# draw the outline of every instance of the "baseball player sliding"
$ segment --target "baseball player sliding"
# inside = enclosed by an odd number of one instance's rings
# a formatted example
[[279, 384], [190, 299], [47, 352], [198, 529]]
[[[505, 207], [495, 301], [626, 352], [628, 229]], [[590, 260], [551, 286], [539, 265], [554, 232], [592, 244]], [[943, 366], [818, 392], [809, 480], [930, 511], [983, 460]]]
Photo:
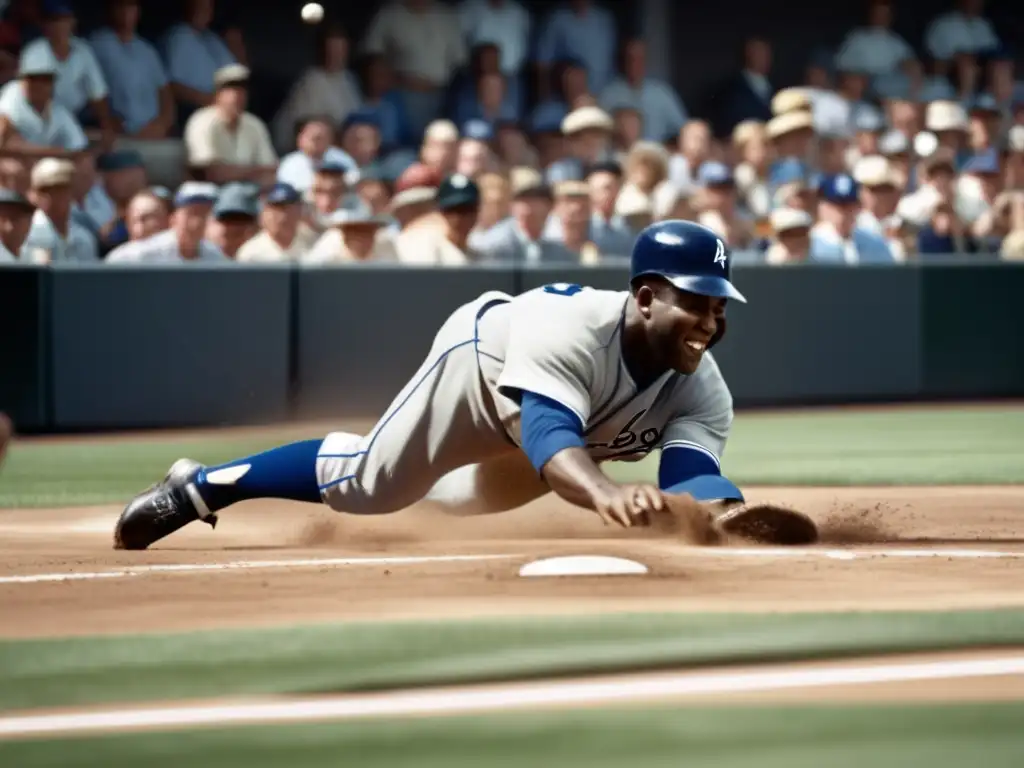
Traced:
[[[510, 510], [551, 491], [571, 503], [591, 510], [606, 522], [626, 527], [651, 524], [658, 515], [676, 511], [681, 501], [707, 515], [715, 530], [781, 543], [807, 543], [817, 536], [812, 522], [800, 514], [773, 507], [746, 506], [741, 490], [721, 473], [720, 462], [733, 418], [732, 397], [709, 350], [724, 337], [726, 303], [746, 300], [730, 281], [730, 251], [708, 228], [683, 220], [650, 225], [639, 237], [632, 252], [630, 291], [602, 291], [569, 284], [550, 285], [515, 297], [492, 291], [455, 310], [438, 332], [426, 360], [367, 436], [334, 431], [323, 439], [293, 443], [218, 466], [204, 466], [187, 458], [174, 463], [165, 479], [132, 500], [116, 522], [115, 548], [143, 549], [197, 519], [214, 526], [220, 511], [241, 500], [270, 498], [327, 504], [336, 511], [359, 514], [388, 514], [425, 499], [457, 513], [477, 514]], [[656, 448], [662, 449], [657, 484], [617, 484], [600, 469], [603, 462], [637, 460]]]

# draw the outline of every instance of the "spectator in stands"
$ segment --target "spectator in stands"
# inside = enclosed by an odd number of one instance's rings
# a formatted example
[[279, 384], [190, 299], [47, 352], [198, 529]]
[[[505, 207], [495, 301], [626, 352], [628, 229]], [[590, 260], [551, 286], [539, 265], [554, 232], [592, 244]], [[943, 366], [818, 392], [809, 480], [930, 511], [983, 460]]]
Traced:
[[538, 153], [530, 144], [521, 124], [516, 121], [499, 121], [496, 128], [496, 149], [499, 161], [506, 167], [528, 166], [539, 167], [540, 161]]
[[895, 259], [883, 237], [879, 234], [858, 228], [856, 224], [859, 213], [859, 186], [853, 178], [846, 174], [823, 177], [819, 189], [818, 220], [811, 232], [811, 259], [823, 262], [852, 264], [869, 263], [892, 263]]
[[928, 220], [917, 234], [917, 253], [922, 256], [958, 253], [966, 253], [972, 249], [967, 229], [957, 215], [953, 204], [945, 201], [937, 201], [930, 210]]
[[273, 121], [275, 143], [280, 150], [284, 151], [292, 147], [303, 126], [308, 124], [314, 118], [334, 126], [341, 125], [348, 115], [361, 106], [360, 88], [356, 78], [349, 68], [350, 43], [347, 33], [338, 25], [328, 24], [319, 26], [317, 33], [315, 62], [294, 83]]
[[41, 35], [42, 21], [41, 3], [37, 0], [9, 0], [0, 11], [1, 16], [0, 23], [0, 83], [6, 82], [16, 75], [18, 65], [19, 53], [27, 42]]
[[615, 202], [615, 215], [620, 218], [631, 235], [628, 244], [615, 250], [607, 250], [599, 245], [602, 254], [624, 257], [629, 255], [635, 235], [651, 224], [654, 219], [654, 209], [652, 196], [646, 195], [634, 186], [625, 186]]
[[306, 214], [306, 223], [317, 231], [323, 231], [327, 226], [327, 220], [335, 211], [343, 207], [348, 189], [346, 175], [350, 170], [347, 164], [328, 161], [317, 166], [310, 186], [304, 193], [309, 205]]
[[620, 53], [620, 74], [601, 92], [600, 99], [601, 106], [612, 115], [620, 107], [632, 107], [641, 113], [644, 138], [660, 142], [667, 136], [676, 136], [688, 118], [687, 111], [673, 88], [667, 82], [647, 76], [647, 53], [646, 44], [642, 39], [634, 38], [625, 42]]
[[503, 175], [492, 171], [481, 175], [475, 179], [480, 190], [481, 202], [476, 226], [470, 234], [468, 241], [470, 248], [477, 252], [481, 251], [480, 246], [486, 243], [487, 236], [500, 223], [506, 220], [510, 213], [510, 206], [511, 202], [509, 180]]
[[374, 17], [364, 39], [365, 52], [373, 54], [385, 54], [392, 58], [412, 134], [418, 137], [430, 122], [439, 116], [443, 105], [446, 84], [466, 59], [466, 49], [458, 17], [454, 11], [434, 0], [390, 0]]
[[968, 114], [968, 146], [973, 153], [978, 154], [989, 151], [995, 151], [995, 145], [996, 137], [1000, 135], [1002, 113], [994, 97], [990, 94], [980, 94], [972, 99]]
[[[406, 169], [396, 181], [393, 196], [390, 202], [390, 212], [400, 230], [405, 230], [436, 212], [436, 198], [441, 179], [439, 172], [434, 168], [424, 164], [417, 163]], [[435, 218], [435, 224], [440, 224]]]
[[332, 146], [334, 135], [334, 127], [329, 116], [312, 116], [302, 122], [299, 127], [297, 139], [297, 149], [282, 158], [277, 173], [277, 181], [291, 185], [303, 194], [312, 187], [317, 167], [324, 165], [344, 167], [346, 173], [358, 169], [355, 159], [339, 148]]
[[810, 234], [813, 218], [806, 211], [789, 208], [778, 208], [771, 213], [770, 221], [773, 237], [765, 253], [765, 262], [773, 265], [798, 264], [806, 262], [809, 258], [811, 245]]
[[447, 120], [439, 120], [430, 124], [425, 132], [420, 153], [420, 161], [425, 165], [433, 169], [441, 178], [453, 172], [455, 167], [459, 137], [459, 131], [453, 123]]
[[623, 190], [623, 171], [617, 162], [606, 162], [593, 165], [589, 168], [586, 180], [589, 188], [591, 215], [591, 238], [602, 254], [627, 255], [631, 250], [635, 236], [633, 231], [616, 211], [616, 205]]
[[816, 171], [828, 175], [843, 173], [847, 171], [847, 154], [850, 147], [848, 133], [832, 132], [827, 132], [818, 135], [816, 150]]
[[720, 134], [730, 134], [737, 124], [746, 120], [755, 120], [766, 122], [772, 117], [770, 102], [775, 91], [769, 79], [772, 65], [772, 51], [770, 43], [762, 37], [751, 37], [745, 41], [743, 49], [743, 59], [741, 71], [730, 81], [716, 99], [720, 109], [718, 130]]
[[597, 264], [602, 255], [596, 244], [591, 239], [591, 222], [590, 189], [585, 181], [567, 180], [554, 184], [554, 215], [558, 222], [558, 235], [557, 239], [545, 235], [545, 240], [562, 246], [561, 252], [556, 249], [556, 261], [572, 261], [586, 265]]
[[185, 16], [183, 21], [173, 26], [164, 36], [161, 46], [172, 91], [179, 106], [179, 118], [186, 121], [195, 110], [214, 104], [214, 96], [217, 89], [216, 77], [217, 72], [237, 62], [225, 43], [210, 27], [214, 11], [214, 0], [185, 0]]
[[258, 230], [259, 208], [256, 192], [250, 184], [232, 182], [220, 188], [212, 216], [207, 219], [205, 234], [205, 238], [218, 247], [227, 258], [235, 259], [242, 245], [255, 235]]
[[491, 148], [493, 135], [489, 125], [480, 121], [473, 121], [465, 127], [462, 138], [459, 143], [456, 152], [455, 172], [476, 180], [480, 174], [495, 171], [497, 167], [497, 160]]
[[698, 182], [701, 188], [697, 197], [697, 204], [700, 210], [698, 221], [716, 232], [732, 249], [748, 249], [754, 245], [755, 235], [753, 222], [738, 209], [735, 179], [729, 166], [721, 162], [712, 160], [704, 163], [700, 168], [698, 174]]
[[853, 119], [853, 142], [847, 153], [847, 163], [850, 168], [861, 158], [879, 154], [879, 144], [885, 125], [883, 116], [875, 109], [857, 111]]
[[56, 59], [48, 47], [37, 47], [22, 54], [19, 64], [19, 80], [5, 86], [0, 94], [0, 149], [7, 153], [31, 159], [49, 156], [70, 156], [88, 146], [88, 139], [75, 117], [64, 107], [53, 100], [54, 80], [58, 68]]
[[571, 111], [562, 122], [562, 133], [566, 140], [567, 156], [546, 167], [545, 174], [549, 184], [564, 180], [583, 180], [585, 173], [585, 169], [595, 163], [611, 160], [611, 143], [613, 124], [610, 116], [598, 107], [587, 106]]
[[189, 165], [205, 176], [206, 180], [220, 185], [235, 181], [247, 181], [262, 185], [272, 184], [276, 174], [278, 159], [265, 124], [256, 116], [246, 111], [250, 72], [244, 65], [232, 64], [216, 72], [216, 93], [213, 103], [196, 111], [188, 120], [184, 135]]
[[669, 156], [667, 151], [660, 143], [648, 141], [640, 141], [633, 145], [626, 157], [624, 167], [626, 185], [636, 189], [645, 196], [649, 198], [657, 187], [668, 178], [668, 170]]
[[463, 0], [459, 6], [459, 15], [462, 31], [470, 48], [486, 44], [495, 46], [499, 53], [499, 65], [501, 73], [511, 80], [518, 78], [529, 53], [531, 38], [531, 20], [529, 12], [516, 0]]
[[655, 221], [661, 221], [669, 219], [680, 219], [691, 220], [695, 218], [695, 214], [692, 209], [689, 196], [677, 187], [670, 181], [659, 186], [652, 197], [652, 213]]
[[484, 43], [474, 47], [471, 52], [469, 65], [466, 71], [458, 76], [452, 86], [454, 101], [452, 111], [453, 119], [459, 126], [471, 120], [481, 119], [487, 121], [493, 126], [500, 120], [518, 120], [521, 112], [521, 99], [516, 80], [508, 77], [500, 69], [499, 48], [494, 43]]
[[400, 261], [407, 264], [447, 266], [464, 265], [478, 256], [468, 245], [468, 238], [478, 220], [480, 204], [480, 191], [475, 182], [462, 174], [454, 174], [442, 182], [436, 193], [436, 206], [440, 216], [438, 228], [428, 221], [421, 226], [411, 225], [406, 227], [396, 240], [397, 257]]
[[868, 25], [852, 30], [843, 42], [836, 57], [836, 66], [843, 70], [864, 72], [872, 76], [884, 75], [896, 71], [915, 58], [913, 50], [905, 40], [891, 29], [893, 17], [893, 9], [889, 0], [872, 0], [869, 5], [867, 17]]
[[85, 119], [98, 125], [102, 131], [105, 145], [111, 146], [118, 129], [112, 117], [107, 100], [108, 90], [104, 76], [89, 44], [84, 40], [74, 35], [76, 20], [72, 6], [63, 0], [53, 0], [44, 6], [43, 28], [44, 36], [26, 45], [24, 54], [31, 57], [36, 50], [48, 50], [57, 62], [53, 96], [54, 102], [61, 105], [80, 120]]
[[735, 170], [735, 176], [740, 203], [758, 219], [766, 218], [770, 211], [771, 202], [767, 184], [769, 159], [768, 145], [764, 124], [754, 121], [746, 121], [737, 125], [733, 132], [732, 139], [733, 149], [739, 160]]
[[566, 0], [547, 16], [540, 26], [535, 56], [538, 69], [540, 90], [543, 96], [550, 80], [549, 75], [550, 69], [559, 59], [572, 58], [584, 64], [591, 93], [600, 93], [612, 80], [618, 43], [618, 34], [615, 20], [611, 13], [590, 0]]
[[924, 227], [930, 218], [936, 206], [940, 203], [953, 203], [955, 199], [956, 167], [955, 154], [950, 149], [940, 148], [925, 157], [920, 163], [918, 188], [901, 199], [897, 207], [897, 213], [901, 219], [918, 228]]
[[23, 249], [35, 263], [74, 262], [93, 262], [99, 259], [98, 243], [92, 233], [72, 218], [73, 194], [72, 182], [75, 174], [75, 164], [69, 160], [61, 158], [43, 158], [32, 168], [30, 198], [36, 209]]
[[[1002, 190], [1002, 170], [999, 155], [994, 151], [987, 151], [975, 155], [964, 164], [958, 187], [958, 211], [965, 220], [973, 225], [989, 210]], [[977, 234], [972, 228], [972, 234]]]
[[392, 69], [384, 55], [366, 55], [361, 66], [362, 102], [361, 111], [372, 115], [376, 118], [381, 134], [382, 145], [389, 149], [400, 147], [414, 147], [419, 141], [419, 137], [414, 135], [405, 107], [401, 92], [395, 87]]
[[578, 104], [591, 94], [586, 67], [582, 60], [563, 57], [552, 64], [547, 70], [547, 77], [551, 81], [544, 91], [545, 95], [533, 109], [530, 119], [534, 126], [546, 125], [551, 126], [559, 125], [569, 112]]
[[72, 220], [86, 229], [92, 234], [103, 252], [107, 250], [106, 239], [117, 225], [117, 207], [106, 191], [97, 170], [96, 159], [91, 151], [85, 151], [75, 159], [75, 171], [72, 183]]
[[313, 245], [317, 238], [316, 233], [302, 222], [302, 199], [298, 190], [287, 184], [278, 182], [266, 194], [260, 218], [262, 230], [243, 244], [234, 258], [240, 262], [297, 262]]
[[378, 237], [386, 225], [386, 219], [371, 215], [364, 211], [338, 210], [332, 217], [329, 223], [329, 228], [301, 260], [308, 264], [322, 264], [371, 261], [394, 261], [394, 252], [389, 243]]
[[139, 0], [110, 0], [110, 25], [93, 33], [89, 42], [109, 89], [110, 105], [124, 134], [141, 139], [165, 139], [175, 127], [176, 117], [174, 99], [163, 64], [154, 46], [136, 33], [139, 16]]
[[779, 182], [774, 178], [776, 166], [786, 159], [806, 161], [811, 157], [815, 141], [815, 134], [813, 126], [813, 118], [809, 112], [797, 111], [780, 115], [772, 119], [766, 126], [766, 135], [770, 141], [775, 159], [769, 173], [769, 180], [773, 185]]
[[22, 248], [30, 230], [35, 209], [34, 205], [21, 193], [7, 188], [0, 188], [0, 266], [5, 264], [20, 263], [22, 255]]
[[1015, 76], [1015, 62], [1012, 54], [1003, 46], [990, 53], [987, 59], [985, 84], [986, 90], [993, 98], [1001, 115], [1000, 128], [1001, 133], [1009, 129], [1013, 123], [1014, 104], [1024, 102], [1024, 81], [1016, 81]]
[[219, 247], [205, 238], [207, 219], [213, 203], [213, 195], [210, 185], [187, 182], [178, 191], [174, 200], [174, 211], [171, 217], [170, 228], [145, 239], [126, 243], [111, 251], [107, 258], [109, 263], [135, 263], [180, 264], [203, 262], [221, 263], [229, 261]]
[[17, 192], [23, 196], [27, 195], [30, 187], [29, 165], [24, 161], [16, 157], [5, 156], [0, 158], [0, 188]]
[[710, 157], [711, 145], [711, 130], [709, 124], [702, 120], [690, 120], [684, 126], [679, 135], [678, 150], [669, 160], [669, 178], [679, 189], [685, 192], [691, 191], [695, 185], [695, 177], [698, 170], [705, 161]]
[[639, 110], [629, 106], [621, 106], [612, 112], [613, 126], [613, 148], [615, 161], [621, 164], [625, 163], [626, 158], [631, 148], [643, 138], [643, 116]]
[[144, 190], [133, 197], [128, 205], [125, 217], [125, 223], [128, 235], [128, 242], [144, 240], [168, 229], [170, 221], [169, 211], [164, 201], [150, 190]]
[[365, 168], [372, 165], [379, 160], [381, 148], [381, 137], [380, 128], [375, 116], [368, 112], [357, 110], [349, 115], [341, 126], [340, 135], [340, 147], [354, 162], [357, 168]]
[[518, 168], [511, 175], [511, 189], [512, 193], [511, 218], [497, 225], [479, 246], [482, 255], [488, 260], [513, 263], [544, 263], [562, 260], [575, 261], [560, 243], [544, 238], [544, 233], [552, 208], [552, 194], [539, 172], [531, 168]]
[[948, 61], [959, 53], [978, 54], [991, 50], [999, 45], [999, 40], [990, 22], [983, 16], [984, 0], [958, 0], [955, 10], [938, 17], [929, 26], [925, 34], [925, 44], [932, 57], [939, 60]]
[[853, 169], [853, 177], [860, 187], [860, 200], [862, 208], [856, 221], [857, 227], [888, 237], [891, 217], [895, 214], [901, 191], [899, 181], [887, 159], [879, 155], [870, 155], [860, 159]]
[[350, 206], [342, 206], [357, 209], [368, 210], [371, 215], [379, 217], [385, 217], [392, 199], [390, 182], [376, 169], [370, 168], [361, 172], [355, 186], [355, 203]]
[[956, 102], [937, 101], [928, 104], [925, 117], [925, 126], [927, 130], [935, 135], [938, 140], [939, 147], [950, 151], [957, 159], [958, 166], [963, 157], [966, 134], [968, 127], [968, 118], [962, 106]]

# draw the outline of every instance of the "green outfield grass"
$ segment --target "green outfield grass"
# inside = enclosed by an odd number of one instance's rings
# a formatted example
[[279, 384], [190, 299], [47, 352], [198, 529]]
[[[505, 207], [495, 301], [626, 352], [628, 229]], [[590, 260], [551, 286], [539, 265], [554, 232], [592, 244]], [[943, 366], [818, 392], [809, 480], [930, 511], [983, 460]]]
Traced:
[[777, 661], [975, 647], [1024, 647], [1024, 610], [986, 611], [798, 614], [615, 614], [596, 616], [431, 622], [375, 622], [135, 636], [1, 641], [0, 646], [0, 709], [67, 706], [131, 700], [169, 700], [213, 696], [365, 690], [429, 684], [463, 683], [746, 662]]
[[24, 768], [94, 766], [109, 768], [178, 768], [188, 765], [240, 768], [334, 766], [442, 768], [485, 768], [492, 766], [543, 768], [863, 768], [964, 768], [1019, 768], [1024, 762], [1024, 704], [1002, 704], [926, 706], [781, 706], [620, 708], [454, 718], [333, 723], [296, 726], [256, 727], [0, 744], [0, 764]]
[[[864, 411], [857, 410], [738, 414], [724, 461], [725, 471], [741, 485], [823, 485], [1000, 484], [1024, 482], [1024, 406], [986, 409], [954, 409], [948, 408]], [[122, 502], [161, 477], [173, 460], [185, 455], [207, 463], [217, 463], [265, 449], [296, 436], [293, 427], [284, 438], [269, 430], [257, 437], [185, 439], [172, 435], [127, 441], [41, 442], [14, 446], [0, 477], [0, 507], [85, 505]], [[624, 479], [654, 478], [654, 458], [643, 463], [609, 465], [610, 471]]]

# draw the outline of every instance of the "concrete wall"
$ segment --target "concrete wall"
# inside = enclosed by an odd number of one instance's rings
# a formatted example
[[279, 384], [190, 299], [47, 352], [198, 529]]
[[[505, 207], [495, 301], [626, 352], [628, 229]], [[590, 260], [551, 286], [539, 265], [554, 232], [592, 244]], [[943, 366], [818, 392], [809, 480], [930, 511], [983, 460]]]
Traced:
[[[543, 268], [519, 270], [482, 267], [450, 270], [383, 267], [327, 268], [157, 268], [72, 267], [0, 269], [0, 409], [11, 413], [24, 431], [67, 430], [257, 423], [297, 416], [371, 416], [380, 413], [419, 366], [439, 325], [455, 307], [490, 289], [514, 293], [553, 282], [577, 282], [600, 288], [621, 289], [628, 283], [625, 263], [593, 268]], [[1024, 293], [1024, 265], [946, 264], [921, 267], [738, 267], [733, 278], [750, 302], [729, 306], [727, 337], [714, 351], [739, 405], [831, 403], [1024, 396], [1024, 318], [1015, 301]]]

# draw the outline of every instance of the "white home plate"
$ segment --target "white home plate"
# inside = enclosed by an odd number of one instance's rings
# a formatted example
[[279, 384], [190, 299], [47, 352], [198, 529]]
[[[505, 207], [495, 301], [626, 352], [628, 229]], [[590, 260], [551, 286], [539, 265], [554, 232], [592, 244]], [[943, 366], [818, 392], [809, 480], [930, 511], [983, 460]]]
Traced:
[[638, 562], [622, 558], [603, 556], [563, 556], [534, 561], [523, 566], [518, 574], [523, 577], [593, 576], [624, 575], [642, 575], [648, 573], [648, 567]]

